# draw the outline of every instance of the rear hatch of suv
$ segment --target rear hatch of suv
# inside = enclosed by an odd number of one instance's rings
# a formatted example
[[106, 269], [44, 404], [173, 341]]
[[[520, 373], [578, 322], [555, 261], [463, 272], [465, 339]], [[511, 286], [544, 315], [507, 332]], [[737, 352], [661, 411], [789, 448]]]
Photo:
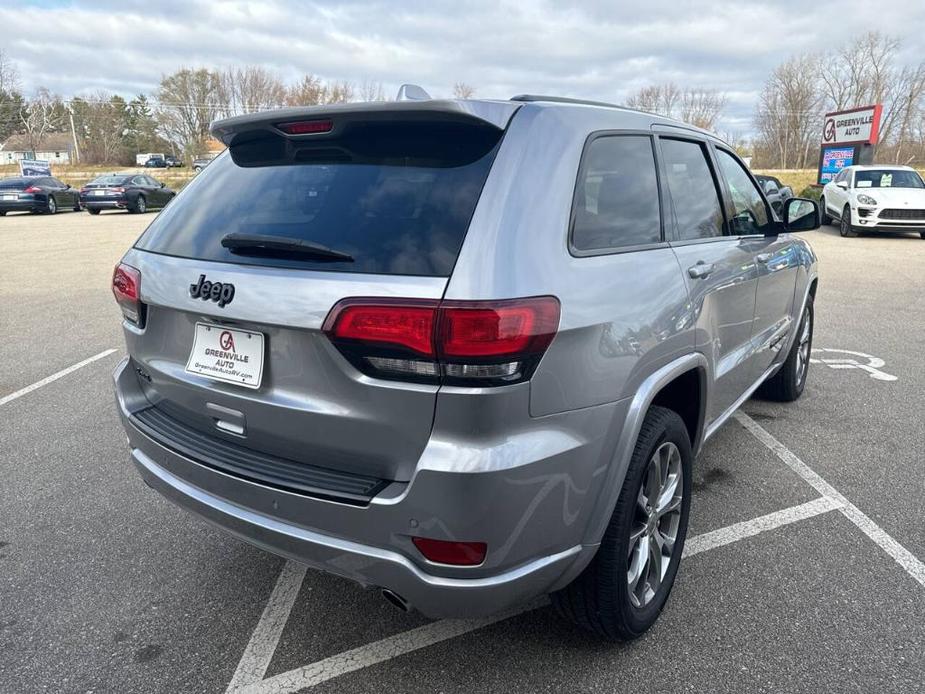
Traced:
[[[408, 481], [431, 431], [438, 384], [415, 359], [396, 360], [393, 347], [415, 348], [414, 335], [433, 328], [414, 312], [414, 306], [430, 307], [442, 297], [507, 124], [517, 107], [492, 105], [482, 117], [455, 102], [416, 104], [292, 110], [219, 122], [212, 130], [230, 146], [155, 219], [117, 269], [113, 287], [126, 319], [126, 334], [132, 366], [146, 401], [133, 415], [135, 424], [167, 446], [229, 473], [286, 489], [360, 503], [391, 481]], [[371, 300], [386, 307], [398, 296], [405, 302], [404, 314], [342, 313], [353, 304]], [[330, 340], [331, 322], [340, 312], [353, 323], [339, 322], [341, 344]], [[352, 329], [373, 331], [374, 341], [353, 339]]]

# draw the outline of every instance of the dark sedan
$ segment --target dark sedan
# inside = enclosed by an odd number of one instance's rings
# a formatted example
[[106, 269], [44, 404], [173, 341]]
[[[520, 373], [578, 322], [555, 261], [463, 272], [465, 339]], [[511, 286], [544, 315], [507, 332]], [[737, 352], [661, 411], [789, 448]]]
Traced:
[[794, 196], [791, 187], [784, 185], [778, 178], [767, 175], [755, 175], [756, 179], [762, 187], [770, 204], [778, 215], [782, 215], [783, 206], [786, 201]]
[[163, 207], [176, 195], [174, 191], [151, 177], [143, 174], [132, 174], [126, 175], [112, 174], [99, 177], [80, 189], [80, 204], [91, 214], [96, 214], [105, 209], [125, 209], [132, 213], [143, 213], [151, 209]]
[[145, 162], [144, 167], [147, 168], [170, 168], [167, 160], [161, 157], [151, 157]]
[[55, 214], [60, 210], [71, 209], [79, 212], [78, 192], [54, 177], [14, 177], [0, 180], [0, 216], [4, 216], [7, 212], [24, 211], [35, 213]]

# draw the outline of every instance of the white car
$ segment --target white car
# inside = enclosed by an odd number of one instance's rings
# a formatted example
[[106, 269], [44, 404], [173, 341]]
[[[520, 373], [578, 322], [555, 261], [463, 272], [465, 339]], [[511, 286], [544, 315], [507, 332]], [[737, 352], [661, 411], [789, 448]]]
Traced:
[[925, 183], [919, 173], [910, 167], [893, 165], [873, 166], [847, 166], [831, 181], [824, 186], [820, 204], [823, 225], [838, 219], [840, 232], [843, 237], [853, 237], [859, 232], [917, 232], [925, 240]]

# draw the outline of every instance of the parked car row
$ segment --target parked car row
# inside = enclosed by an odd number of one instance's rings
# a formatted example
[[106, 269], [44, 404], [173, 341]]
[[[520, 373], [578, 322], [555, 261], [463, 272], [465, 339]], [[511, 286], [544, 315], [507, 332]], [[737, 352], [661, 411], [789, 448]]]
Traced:
[[144, 164], [144, 168], [180, 168], [185, 166], [182, 160], [172, 155], [168, 155], [166, 156], [153, 156], [147, 159]]
[[79, 211], [84, 208], [91, 214], [98, 214], [105, 209], [121, 209], [133, 213], [144, 213], [150, 210], [164, 207], [177, 193], [150, 176], [143, 174], [107, 174], [94, 179], [78, 190], [54, 177], [15, 177], [0, 180], [0, 216], [17, 211], [47, 214], [54, 214], [63, 210]]

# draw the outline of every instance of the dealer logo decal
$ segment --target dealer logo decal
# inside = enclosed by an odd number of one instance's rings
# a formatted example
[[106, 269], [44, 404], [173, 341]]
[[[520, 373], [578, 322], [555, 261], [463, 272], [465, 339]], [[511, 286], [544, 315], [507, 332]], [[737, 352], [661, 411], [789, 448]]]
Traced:
[[223, 331], [220, 336], [219, 342], [222, 349], [227, 351], [236, 352], [235, 348], [233, 335], [228, 331]]

